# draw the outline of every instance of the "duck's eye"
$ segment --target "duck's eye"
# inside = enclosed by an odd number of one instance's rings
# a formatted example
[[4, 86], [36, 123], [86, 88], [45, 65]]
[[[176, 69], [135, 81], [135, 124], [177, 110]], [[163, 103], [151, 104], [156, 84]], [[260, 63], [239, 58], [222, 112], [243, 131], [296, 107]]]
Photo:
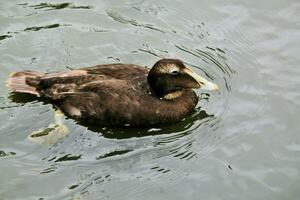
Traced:
[[176, 70], [172, 71], [169, 73], [172, 75], [177, 75], [179, 72]]

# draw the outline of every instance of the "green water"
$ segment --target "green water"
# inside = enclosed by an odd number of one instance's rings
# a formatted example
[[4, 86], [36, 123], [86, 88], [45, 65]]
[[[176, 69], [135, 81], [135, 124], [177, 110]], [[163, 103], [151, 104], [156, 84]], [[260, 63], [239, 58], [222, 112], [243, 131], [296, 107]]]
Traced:
[[[190, 0], [184, 1], [132, 0], [123, 1], [109, 0], [97, 1], [87, 0], [44, 2], [34, 0], [30, 1], [0, 0], [0, 184], [0, 199], [81, 199], [173, 199], [205, 199], [209, 200], [258, 199], [267, 200], [300, 199], [300, 139], [299, 135], [300, 101], [300, 48], [300, 2], [296, 0], [252, 1], [204, 1]], [[34, 100], [25, 102], [25, 97], [13, 100], [4, 84], [10, 73], [20, 70], [38, 70], [44, 72], [58, 71], [104, 63], [132, 63], [150, 67], [161, 57], [171, 57], [180, 58], [198, 73], [220, 85], [220, 93], [206, 93], [196, 91], [201, 98], [194, 114], [176, 125], [146, 129], [117, 129], [80, 126], [73, 120], [61, 116], [61, 125], [55, 124], [53, 106]], [[58, 127], [63, 127], [68, 132], [62, 138], [42, 145], [27, 137], [34, 132], [39, 137]]]

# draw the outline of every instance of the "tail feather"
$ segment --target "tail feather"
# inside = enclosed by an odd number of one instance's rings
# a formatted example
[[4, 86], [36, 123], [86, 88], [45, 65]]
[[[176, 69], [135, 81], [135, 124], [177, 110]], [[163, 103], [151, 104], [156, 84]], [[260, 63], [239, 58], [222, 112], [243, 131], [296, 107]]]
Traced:
[[45, 74], [42, 73], [33, 71], [19, 71], [21, 72], [12, 73], [7, 81], [7, 87], [9, 88], [10, 92], [25, 93], [27, 93], [39, 96], [39, 92], [37, 91], [36, 87], [29, 85], [28, 84], [26, 80], [29, 79], [33, 80], [35, 79], [39, 80], [38, 79]]

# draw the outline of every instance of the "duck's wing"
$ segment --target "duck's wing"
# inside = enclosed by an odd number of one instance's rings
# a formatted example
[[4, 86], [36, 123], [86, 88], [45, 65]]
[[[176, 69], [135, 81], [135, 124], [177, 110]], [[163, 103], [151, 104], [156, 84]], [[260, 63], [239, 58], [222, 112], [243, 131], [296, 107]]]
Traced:
[[49, 98], [53, 100], [57, 100], [61, 99], [70, 94], [78, 92], [78, 88], [82, 85], [94, 81], [106, 79], [107, 77], [102, 75], [96, 74], [88, 74], [86, 71], [82, 70], [74, 70], [70, 71], [56, 73], [52, 73], [46, 74], [45, 75], [41, 77], [33, 78], [26, 79], [26, 83], [31, 86], [35, 88], [39, 94], [39, 96]]
[[70, 71], [66, 71], [62, 72], [45, 74], [44, 76], [37, 80], [38, 82], [36, 83], [38, 87], [42, 89], [44, 88], [48, 88], [55, 84], [68, 84], [73, 83], [77, 85], [83, 84], [83, 83], [87, 82], [92, 81], [99, 76], [100, 77], [102, 76], [97, 75], [89, 74], [84, 70], [74, 70]]
[[99, 80], [87, 83], [83, 85], [78, 88], [78, 92], [71, 94], [64, 98], [58, 106], [62, 111], [73, 118], [86, 121], [91, 123], [104, 125], [109, 124], [120, 124], [125, 123], [129, 121], [131, 115], [138, 112], [141, 107], [141, 102], [143, 97], [147, 95], [145, 91], [135, 88], [135, 86], [126, 81], [122, 80], [112, 79], [107, 80]]
[[[49, 97], [55, 99], [59, 98], [63, 93], [78, 92], [78, 87], [83, 88], [87, 88], [86, 84], [90, 85], [95, 85], [95, 81], [105, 80], [109, 82], [109, 79], [130, 81], [133, 85], [140, 82], [145, 82], [147, 79], [148, 69], [134, 65], [122, 64], [110, 64], [108, 65], [99, 65], [91, 67], [83, 68], [75, 70], [62, 72], [46, 74], [38, 79], [26, 80], [30, 85], [37, 88], [37, 90], [41, 93], [40, 97], [41, 96]], [[60, 96], [56, 94], [61, 93]], [[81, 86], [86, 85], [83, 87]]]

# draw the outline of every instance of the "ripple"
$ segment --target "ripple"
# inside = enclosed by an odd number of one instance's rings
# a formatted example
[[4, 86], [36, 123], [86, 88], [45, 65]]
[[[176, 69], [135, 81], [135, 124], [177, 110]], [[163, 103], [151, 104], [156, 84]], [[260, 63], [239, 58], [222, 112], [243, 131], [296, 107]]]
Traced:
[[97, 156], [96, 159], [97, 160], [106, 158], [114, 156], [119, 156], [124, 154], [128, 154], [126, 153], [131, 152], [131, 150], [114, 150], [114, 151], [107, 153], [103, 155]]
[[2, 157], [13, 156], [17, 154], [14, 152], [6, 152], [2, 150], [0, 150], [0, 157]]
[[185, 159], [188, 160], [195, 156], [196, 154], [195, 152], [191, 151], [191, 148], [193, 144], [194, 140], [191, 140], [177, 147], [172, 148], [174, 149], [169, 150], [170, 155], [172, 155], [177, 158], [177, 157], [181, 159]]
[[81, 157], [81, 155], [74, 155], [68, 154], [66, 155], [65, 155], [61, 157], [56, 159], [54, 162], [61, 162], [70, 161], [79, 160]]
[[54, 29], [62, 27], [71, 26], [70, 24], [65, 24], [61, 25], [63, 24], [53, 23], [55, 24], [51, 24], [42, 26], [34, 26], [28, 27], [22, 30], [14, 31], [8, 31], [6, 35], [4, 35], [0, 36], [0, 41], [3, 40], [11, 38], [15, 35], [23, 32], [36, 32], [41, 30]]
[[145, 5], [141, 6], [141, 5], [136, 4], [132, 6], [132, 8], [142, 13], [154, 15], [156, 16], [157, 15], [161, 15], [169, 10], [164, 6], [158, 5], [150, 5], [146, 7]]
[[[201, 50], [199, 49], [193, 50], [183, 46], [179, 46], [175, 45], [175, 47], [181, 50], [199, 58], [204, 61], [204, 62], [209, 63], [209, 61], [214, 64], [225, 74], [229, 76], [230, 79], [231, 75], [234, 71], [227, 65], [222, 65], [218, 60], [214, 58], [213, 54], [209, 53], [211, 52]], [[226, 57], [222, 57], [223, 59]], [[206, 74], [208, 74], [207, 71]]]
[[55, 4], [49, 3], [39, 3], [41, 4], [32, 5], [28, 6], [31, 7], [35, 9], [45, 9], [49, 11], [52, 10], [58, 10], [67, 8], [72, 9], [90, 9], [93, 7], [91, 6], [77, 6], [72, 3], [59, 3]]
[[171, 169], [165, 169], [164, 167], [156, 166], [155, 167], [151, 167], [150, 169], [156, 172], [164, 174], [165, 173], [171, 172]]
[[144, 44], [143, 43], [142, 48], [137, 49], [141, 52], [144, 52], [150, 54], [159, 58], [169, 57], [169, 55], [168, 51], [164, 50], [151, 48], [148, 44]]
[[112, 178], [110, 174], [104, 175], [98, 175], [93, 172], [89, 172], [91, 173], [80, 174], [82, 175], [78, 178], [77, 182], [67, 187], [69, 191], [64, 194], [62, 194], [55, 197], [61, 199], [67, 196], [69, 197], [72, 196], [77, 199], [76, 197], [81, 196], [81, 197], [86, 193], [87, 193], [89, 188], [94, 185], [98, 185], [101, 184], [106, 183], [112, 180]]
[[57, 171], [57, 166], [51, 165], [53, 166], [47, 167], [49, 168], [44, 169], [39, 173], [41, 174], [47, 174], [55, 171], [56, 169]]
[[60, 27], [60, 24], [53, 24], [49, 25], [41, 26], [36, 26], [25, 28], [24, 31], [38, 31], [44, 29], [51, 29]]
[[159, 28], [158, 28], [151, 24], [141, 23], [136, 21], [136, 20], [124, 17], [118, 13], [113, 11], [106, 11], [107, 15], [113, 19], [114, 20], [120, 23], [125, 24], [129, 24], [137, 27], [141, 27], [146, 28], [151, 30], [156, 31], [163, 33], [165, 33], [165, 31], [164, 31]]
[[13, 36], [9, 35], [0, 35], [0, 41], [3, 40], [8, 39], [6, 38], [11, 38]]

